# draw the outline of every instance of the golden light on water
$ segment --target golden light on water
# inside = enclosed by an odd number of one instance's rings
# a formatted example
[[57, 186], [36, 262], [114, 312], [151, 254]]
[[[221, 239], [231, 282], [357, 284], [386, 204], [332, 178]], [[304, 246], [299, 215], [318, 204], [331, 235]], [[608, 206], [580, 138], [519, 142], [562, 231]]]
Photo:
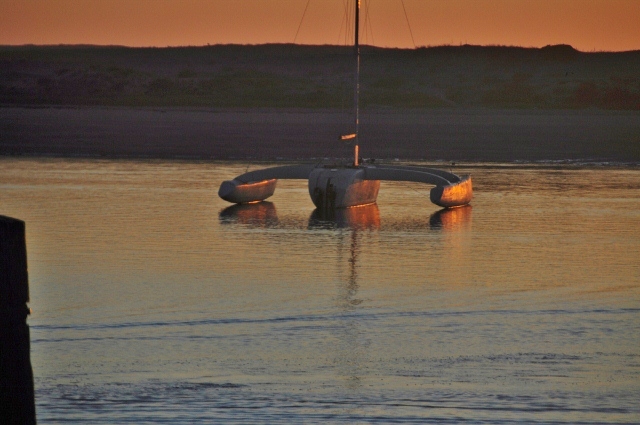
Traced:
[[335, 220], [339, 226], [357, 229], [379, 229], [381, 225], [380, 213], [378, 205], [374, 203], [372, 204], [349, 208], [338, 210], [335, 213]]
[[232, 207], [215, 195], [220, 181], [247, 169], [246, 162], [130, 161], [0, 158], [0, 197], [4, 213], [26, 221], [32, 315], [28, 318], [40, 421], [107, 422], [118, 416], [125, 422], [194, 421], [211, 416], [223, 422], [259, 423], [265, 416], [299, 424], [329, 415], [348, 421], [376, 421], [381, 416], [426, 422], [511, 422], [515, 416], [523, 422], [634, 422], [637, 402], [637, 301], [640, 296], [638, 256], [640, 196], [640, 172], [633, 167], [475, 167], [474, 178], [478, 189], [472, 207], [438, 211], [428, 200], [428, 188], [385, 181], [378, 204], [338, 211], [333, 217], [315, 217], [305, 182], [284, 181], [273, 201]]
[[471, 222], [472, 205], [467, 205], [461, 207], [441, 210], [433, 214], [430, 219], [431, 225], [435, 228], [441, 228], [446, 231], [452, 231], [470, 226]]
[[272, 226], [278, 224], [278, 219], [276, 207], [273, 203], [265, 201], [251, 203], [231, 205], [223, 210], [219, 214], [223, 224], [235, 222], [240, 224], [257, 226], [261, 227]]

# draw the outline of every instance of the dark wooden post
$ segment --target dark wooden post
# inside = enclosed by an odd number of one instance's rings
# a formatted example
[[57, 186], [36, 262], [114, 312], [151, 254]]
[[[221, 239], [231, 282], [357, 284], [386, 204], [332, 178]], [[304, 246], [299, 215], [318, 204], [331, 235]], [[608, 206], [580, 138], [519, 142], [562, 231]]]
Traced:
[[18, 424], [36, 424], [33, 374], [30, 359], [30, 336], [26, 318], [29, 312], [26, 304], [29, 300], [25, 231], [25, 222], [0, 215], [0, 423], [9, 425]]

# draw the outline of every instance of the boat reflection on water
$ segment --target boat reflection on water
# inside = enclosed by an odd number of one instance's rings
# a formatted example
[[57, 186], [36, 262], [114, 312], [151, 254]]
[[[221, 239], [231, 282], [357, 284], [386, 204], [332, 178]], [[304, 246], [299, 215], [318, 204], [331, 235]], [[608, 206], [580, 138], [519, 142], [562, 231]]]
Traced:
[[309, 219], [308, 229], [339, 229], [336, 234], [338, 267], [346, 266], [346, 275], [340, 287], [339, 303], [345, 311], [350, 311], [363, 302], [357, 297], [358, 283], [358, 259], [361, 249], [363, 232], [380, 229], [380, 213], [377, 204], [370, 204], [365, 206], [325, 211], [318, 209], [314, 210]]
[[265, 228], [278, 226], [279, 222], [275, 205], [271, 202], [264, 201], [260, 202], [247, 204], [236, 204], [226, 208], [219, 213], [219, 219], [222, 224], [238, 224], [247, 225], [253, 227], [261, 227]]
[[318, 209], [313, 211], [309, 219], [309, 229], [320, 228], [350, 228], [354, 230], [376, 230], [380, 229], [380, 213], [377, 203], [363, 206], [326, 211]]
[[[408, 219], [396, 216], [387, 217], [383, 224], [377, 203], [364, 206], [326, 211], [315, 209], [310, 216], [307, 223], [308, 230], [321, 229], [390, 230], [412, 231], [423, 230], [433, 230], [451, 232], [461, 231], [470, 229], [472, 219], [472, 206], [466, 206], [453, 209], [442, 209], [430, 215], [428, 219], [412, 217]], [[269, 228], [290, 225], [294, 227], [305, 226], [299, 221], [303, 217], [285, 217], [284, 221], [279, 218], [275, 205], [271, 202], [263, 201], [249, 204], [235, 204], [220, 211], [219, 216], [220, 222], [225, 225], [238, 224], [259, 228]]]
[[334, 361], [339, 375], [343, 381], [346, 388], [352, 391], [357, 390], [364, 385], [363, 378], [366, 374], [366, 366], [370, 360], [370, 334], [362, 324], [358, 312], [366, 302], [358, 293], [360, 288], [359, 277], [360, 266], [359, 262], [362, 249], [369, 235], [379, 230], [381, 226], [380, 213], [377, 203], [364, 206], [324, 211], [318, 209], [314, 210], [309, 218], [308, 230], [334, 230], [337, 251], [335, 268], [340, 271], [341, 279], [337, 282], [336, 305], [344, 314], [338, 325], [333, 328], [332, 332], [336, 342], [335, 346]]
[[[362, 323], [360, 312], [367, 304], [367, 298], [362, 296], [361, 285], [367, 270], [362, 269], [369, 241], [397, 232], [438, 233], [437, 241], [440, 252], [445, 253], [442, 260], [446, 267], [457, 268], [465, 258], [468, 245], [465, 241], [469, 237], [471, 226], [471, 207], [440, 210], [430, 215], [404, 214], [404, 210], [389, 211], [382, 223], [378, 204], [342, 209], [327, 210], [315, 209], [305, 221], [306, 214], [293, 213], [284, 208], [282, 217], [278, 217], [274, 204], [269, 201], [250, 204], [238, 204], [226, 208], [219, 213], [220, 222], [230, 229], [235, 226], [265, 229], [262, 233], [267, 236], [271, 234], [270, 230], [274, 228], [282, 229], [301, 230], [310, 243], [318, 236], [325, 237], [329, 234], [331, 242], [325, 248], [335, 249], [335, 254], [326, 258], [335, 258], [335, 263], [325, 264], [337, 272], [335, 299], [336, 307], [341, 313], [338, 325], [332, 328], [335, 345], [334, 361], [339, 375], [347, 389], [356, 390], [364, 386], [363, 378], [367, 373], [365, 369], [371, 360], [369, 331]], [[467, 278], [462, 272], [462, 279]]]
[[441, 229], [445, 231], [456, 231], [470, 228], [471, 222], [472, 214], [472, 206], [469, 205], [452, 209], [443, 209], [431, 215], [429, 221], [430, 228], [436, 230]]

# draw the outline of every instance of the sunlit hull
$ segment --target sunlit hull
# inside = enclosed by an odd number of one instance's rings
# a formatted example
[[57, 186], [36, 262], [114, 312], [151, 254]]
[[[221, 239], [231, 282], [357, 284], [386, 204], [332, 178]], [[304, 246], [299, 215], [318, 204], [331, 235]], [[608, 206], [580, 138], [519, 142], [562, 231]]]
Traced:
[[224, 181], [219, 188], [219, 196], [226, 201], [238, 204], [242, 204], [262, 201], [272, 196], [275, 190], [277, 182], [277, 179], [270, 179], [256, 182], [244, 183], [234, 179], [230, 181]]
[[453, 208], [463, 206], [469, 204], [473, 196], [472, 181], [470, 176], [466, 176], [461, 181], [444, 186], [437, 186], [431, 189], [430, 194], [430, 200], [435, 204], [445, 208]]
[[309, 191], [312, 201], [317, 208], [321, 210], [331, 210], [371, 204], [376, 202], [380, 184], [380, 180], [365, 180], [365, 171], [361, 168], [319, 168], [313, 170], [309, 175], [308, 184]]
[[376, 203], [381, 181], [396, 181], [417, 182], [434, 185], [430, 193], [430, 199], [435, 204], [448, 209], [466, 205], [471, 201], [473, 193], [472, 182], [469, 176], [461, 177], [446, 171], [424, 167], [377, 165], [353, 166], [337, 165], [329, 166], [305, 164], [283, 166], [251, 171], [221, 184], [218, 195], [223, 199], [233, 203], [242, 204], [262, 201], [273, 195], [278, 179], [307, 179], [310, 197], [315, 206], [321, 210], [335, 210]]

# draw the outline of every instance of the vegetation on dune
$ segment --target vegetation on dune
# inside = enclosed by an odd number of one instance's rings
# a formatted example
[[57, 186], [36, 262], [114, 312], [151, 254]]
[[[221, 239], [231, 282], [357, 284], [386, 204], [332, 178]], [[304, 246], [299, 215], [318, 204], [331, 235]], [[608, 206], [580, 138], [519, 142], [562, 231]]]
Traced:
[[[349, 108], [353, 100], [353, 60], [351, 47], [279, 45], [242, 46], [230, 45], [174, 48], [138, 48], [83, 46], [38, 46], [0, 47], [0, 104], [32, 104], [134, 106], [274, 107], [327, 108]], [[512, 108], [595, 108], [640, 111], [640, 51], [613, 53], [584, 53], [567, 46], [549, 46], [541, 49], [495, 46], [482, 47], [466, 45], [405, 49], [362, 48], [361, 101], [363, 107], [398, 107], [421, 108], [461, 107]]]

